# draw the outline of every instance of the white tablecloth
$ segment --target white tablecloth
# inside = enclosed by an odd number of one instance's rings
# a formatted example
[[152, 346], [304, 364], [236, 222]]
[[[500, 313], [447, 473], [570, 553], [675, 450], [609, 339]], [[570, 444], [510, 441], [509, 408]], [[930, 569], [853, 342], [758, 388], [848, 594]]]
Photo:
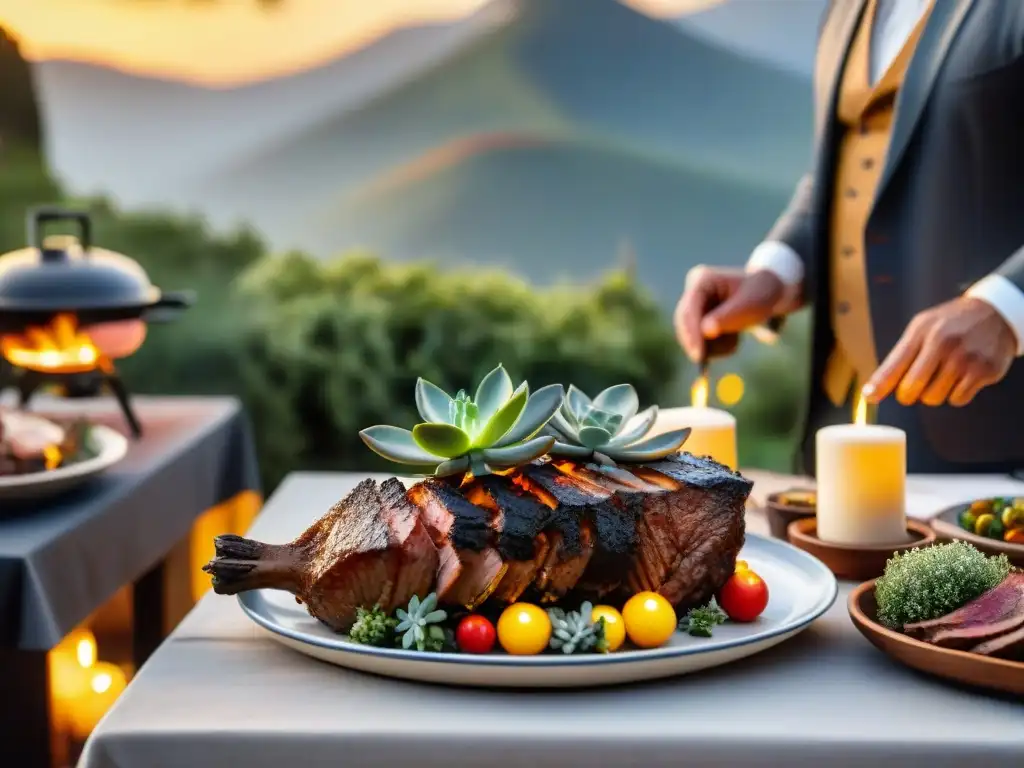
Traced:
[[[956, 688], [896, 665], [862, 638], [849, 621], [845, 601], [852, 585], [842, 584], [838, 603], [809, 629], [788, 642], [749, 659], [700, 674], [647, 684], [600, 690], [553, 692], [520, 692], [459, 689], [399, 682], [331, 667], [279, 646], [244, 617], [234, 599], [208, 594], [150, 660], [91, 738], [81, 764], [85, 768], [316, 768], [408, 766], [419, 768], [478, 768], [482, 765], [558, 768], [606, 766], [808, 768], [964, 768], [1021, 768], [1024, 764], [1024, 704]], [[268, 541], [287, 541], [360, 480], [354, 475], [291, 475], [270, 500], [251, 534]], [[758, 475], [757, 494], [792, 485], [795, 479]], [[764, 521], [750, 515], [749, 530], [764, 532]]]

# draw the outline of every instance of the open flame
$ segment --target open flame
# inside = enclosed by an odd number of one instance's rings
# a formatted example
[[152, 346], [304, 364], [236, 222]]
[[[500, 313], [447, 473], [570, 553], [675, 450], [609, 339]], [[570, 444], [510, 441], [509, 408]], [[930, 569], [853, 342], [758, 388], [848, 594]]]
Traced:
[[854, 425], [866, 425], [868, 422], [868, 403], [863, 394], [858, 391], [854, 407], [853, 418]]
[[99, 350], [88, 335], [78, 330], [77, 321], [73, 314], [63, 313], [56, 316], [48, 326], [36, 326], [27, 328], [23, 334], [9, 334], [0, 338], [0, 352], [12, 366], [44, 373], [80, 373], [94, 370], [100, 363], [101, 358]]
[[695, 381], [691, 388], [691, 406], [698, 408], [703, 408], [707, 407], [709, 395], [709, 383], [706, 375], [701, 375]]

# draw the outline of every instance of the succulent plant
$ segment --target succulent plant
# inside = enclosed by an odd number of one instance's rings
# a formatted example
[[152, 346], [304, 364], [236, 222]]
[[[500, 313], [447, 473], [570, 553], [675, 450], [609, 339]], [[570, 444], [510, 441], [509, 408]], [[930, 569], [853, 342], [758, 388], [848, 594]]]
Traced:
[[590, 459], [602, 464], [649, 462], [658, 460], [678, 451], [689, 435], [690, 428], [675, 430], [644, 439], [656, 420], [658, 407], [653, 405], [638, 414], [639, 402], [635, 389], [629, 384], [620, 384], [605, 389], [592, 400], [575, 386], [570, 385], [562, 405], [545, 427], [545, 431], [557, 439], [549, 451], [552, 455], [576, 459]]
[[547, 453], [556, 440], [552, 435], [539, 434], [564, 401], [564, 388], [557, 384], [544, 387], [531, 394], [525, 381], [515, 389], [507, 371], [500, 364], [482, 379], [472, 399], [463, 389], [453, 398], [437, 386], [421, 378], [417, 382], [415, 393], [417, 408], [424, 422], [416, 425], [411, 431], [392, 426], [373, 426], [360, 431], [361, 438], [373, 451], [392, 461], [410, 466], [411, 471], [421, 474], [444, 476], [471, 472], [475, 477], [525, 464]]
[[570, 654], [602, 649], [604, 641], [604, 624], [602, 620], [595, 624], [592, 619], [593, 605], [589, 602], [584, 602], [579, 611], [566, 612], [558, 608], [549, 609], [548, 613], [552, 624], [551, 647], [566, 654]]
[[416, 594], [411, 598], [407, 609], [396, 609], [396, 616], [399, 621], [395, 629], [396, 633], [402, 634], [401, 646], [407, 650], [414, 646], [420, 651], [431, 650], [440, 650], [445, 640], [444, 629], [438, 624], [447, 618], [447, 613], [443, 610], [437, 610], [437, 593], [431, 593], [421, 601]]

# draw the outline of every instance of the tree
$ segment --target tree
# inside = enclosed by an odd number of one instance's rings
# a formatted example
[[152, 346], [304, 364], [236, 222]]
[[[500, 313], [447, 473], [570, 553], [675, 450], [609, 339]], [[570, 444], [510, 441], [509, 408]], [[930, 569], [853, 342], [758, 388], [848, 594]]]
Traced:
[[14, 144], [28, 145], [36, 149], [40, 146], [42, 135], [40, 115], [31, 68], [22, 55], [16, 39], [0, 26], [0, 97], [3, 107], [0, 111], [0, 141], [4, 147]]

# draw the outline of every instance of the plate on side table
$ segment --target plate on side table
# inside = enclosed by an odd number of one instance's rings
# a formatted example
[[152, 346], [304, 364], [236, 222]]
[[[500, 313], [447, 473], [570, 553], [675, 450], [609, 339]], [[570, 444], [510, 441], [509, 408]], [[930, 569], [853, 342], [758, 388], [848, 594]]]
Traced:
[[51, 498], [71, 490], [105, 471], [124, 458], [128, 450], [128, 439], [110, 427], [94, 424], [89, 428], [89, 437], [95, 444], [96, 456], [51, 470], [21, 474], [0, 476], [0, 502], [22, 503]]
[[473, 687], [538, 688], [590, 687], [631, 683], [686, 674], [736, 661], [775, 646], [802, 631], [831, 607], [839, 591], [835, 577], [819, 560], [782, 541], [748, 534], [740, 557], [770, 585], [769, 603], [759, 618], [750, 624], [728, 622], [715, 628], [712, 638], [698, 638], [677, 631], [666, 645], [653, 649], [622, 650], [607, 654], [513, 656], [500, 653], [477, 655], [454, 653], [426, 653], [390, 648], [377, 648], [355, 643], [312, 618], [287, 592], [257, 589], [237, 596], [243, 611], [275, 640], [296, 651], [341, 667], [379, 675], [421, 682]]

